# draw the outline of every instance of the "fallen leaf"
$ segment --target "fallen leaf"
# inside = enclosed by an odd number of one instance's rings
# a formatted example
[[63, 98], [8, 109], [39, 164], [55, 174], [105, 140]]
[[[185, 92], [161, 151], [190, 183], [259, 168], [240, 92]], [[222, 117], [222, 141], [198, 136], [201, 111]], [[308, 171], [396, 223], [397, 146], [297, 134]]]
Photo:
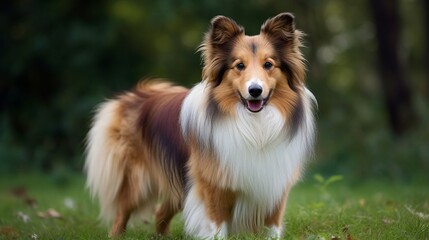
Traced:
[[36, 200], [33, 198], [27, 196], [27, 197], [24, 198], [24, 200], [30, 207], [35, 208], [37, 207], [37, 200]]
[[58, 213], [55, 209], [51, 208], [47, 210], [47, 213], [49, 217], [54, 218], [62, 218], [62, 217], [59, 212]]
[[13, 195], [18, 198], [22, 200], [28, 205], [33, 208], [36, 208], [37, 204], [37, 200], [33, 198], [28, 195], [27, 190], [25, 187], [20, 186], [20, 187], [13, 188], [11, 191], [12, 195]]
[[11, 190], [12, 195], [14, 195], [14, 196], [19, 198], [23, 198], [27, 196], [27, 189], [25, 187], [21, 186], [17, 187], [16, 187]]
[[382, 220], [384, 224], [389, 225], [393, 223], [394, 221], [393, 220], [388, 218], [385, 218]]
[[18, 230], [12, 227], [8, 226], [4, 226], [0, 227], [0, 237], [5, 237], [5, 239], [9, 239], [18, 238], [20, 234], [19, 234]]
[[37, 215], [42, 218], [62, 218], [61, 214], [59, 212], [52, 208], [49, 209], [45, 212], [37, 212]]

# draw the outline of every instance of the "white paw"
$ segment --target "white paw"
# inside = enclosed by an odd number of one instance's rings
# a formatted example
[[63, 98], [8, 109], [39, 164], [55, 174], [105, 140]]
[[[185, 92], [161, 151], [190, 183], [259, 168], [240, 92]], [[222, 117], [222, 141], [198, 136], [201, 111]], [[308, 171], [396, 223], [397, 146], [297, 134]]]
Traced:
[[267, 238], [269, 239], [276, 240], [281, 239], [282, 235], [282, 228], [274, 225], [268, 228]]
[[211, 239], [227, 239], [228, 233], [227, 225], [224, 221], [220, 226], [217, 227], [215, 223], [214, 226], [214, 237]]
[[185, 226], [185, 230], [188, 235], [194, 237], [198, 239], [226, 239], [228, 235], [228, 227], [226, 222], [219, 225], [219, 226], [210, 220], [206, 213], [205, 207], [203, 203], [199, 198], [194, 188], [192, 188], [189, 193], [185, 201], [184, 212]]

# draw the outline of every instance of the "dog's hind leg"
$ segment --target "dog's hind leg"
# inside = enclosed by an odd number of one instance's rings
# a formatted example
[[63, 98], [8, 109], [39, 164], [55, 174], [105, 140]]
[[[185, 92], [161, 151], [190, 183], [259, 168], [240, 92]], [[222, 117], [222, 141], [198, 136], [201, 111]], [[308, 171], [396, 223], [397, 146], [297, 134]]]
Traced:
[[180, 209], [181, 207], [176, 204], [175, 204], [170, 201], [166, 200], [161, 205], [157, 210], [156, 215], [156, 233], [165, 235], [164, 234], [168, 233], [169, 229], [170, 222], [171, 220]]
[[[119, 191], [116, 197], [115, 205], [116, 207], [116, 213], [113, 224], [110, 231], [109, 236], [114, 238], [126, 231], [127, 224], [132, 214], [139, 209], [143, 208], [142, 207], [151, 205], [150, 197], [147, 191], [143, 194], [141, 191], [144, 183], [142, 176], [146, 174], [139, 167], [131, 169], [133, 170], [128, 169], [125, 174]], [[147, 190], [148, 187], [144, 188]], [[150, 181], [147, 181], [146, 184]]]
[[121, 233], [125, 232], [127, 224], [132, 212], [133, 212], [133, 209], [121, 206], [118, 206], [118, 210], [113, 224], [109, 233], [109, 237], [115, 238], [119, 236]]
[[114, 221], [109, 233], [109, 237], [115, 238], [119, 236], [121, 233], [125, 232], [127, 224], [133, 212], [137, 207], [136, 201], [131, 197], [132, 191], [129, 182], [125, 176], [124, 181], [120, 190], [120, 192], [117, 198], [116, 209], [116, 213]]

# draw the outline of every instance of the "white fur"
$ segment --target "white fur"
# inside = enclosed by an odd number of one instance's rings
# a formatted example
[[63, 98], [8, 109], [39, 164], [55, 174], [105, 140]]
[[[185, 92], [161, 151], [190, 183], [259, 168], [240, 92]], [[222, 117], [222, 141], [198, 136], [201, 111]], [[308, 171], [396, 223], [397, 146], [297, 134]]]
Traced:
[[250, 98], [251, 96], [248, 91], [247, 91], [252, 84], [255, 84], [261, 87], [263, 86], [263, 82], [258, 78], [256, 77], [252, 77], [251, 79], [246, 82], [246, 92], [245, 92], [243, 97], [246, 98]]
[[100, 216], [103, 220], [111, 221], [115, 213], [116, 208], [113, 202], [116, 196], [122, 181], [123, 168], [121, 164], [118, 164], [117, 157], [118, 151], [108, 135], [108, 131], [118, 106], [115, 101], [107, 101], [100, 106], [94, 119], [92, 128], [89, 132], [87, 142], [87, 157], [85, 163], [85, 169], [87, 173], [87, 185], [93, 198], [99, 197], [101, 211]]
[[[207, 98], [207, 83], [203, 82], [194, 87], [185, 100], [182, 109], [180, 119], [185, 136], [191, 132], [197, 135], [200, 143], [213, 148], [223, 170], [231, 177], [230, 181], [219, 179], [219, 184], [223, 187], [239, 192], [233, 211], [232, 221], [228, 225], [229, 233], [233, 233], [251, 230], [251, 226], [263, 227], [265, 216], [273, 211], [287, 189], [297, 181], [306, 158], [311, 151], [314, 138], [314, 127], [311, 101], [315, 97], [305, 88], [302, 97], [305, 121], [300, 125], [295, 135], [291, 138], [289, 132], [289, 125], [286, 120], [275, 107], [268, 105], [259, 113], [252, 113], [239, 103], [236, 106], [236, 116], [220, 116], [216, 121], [212, 121], [211, 116], [206, 116]], [[208, 233], [208, 231], [196, 228], [203, 228], [205, 223], [201, 213], [205, 213], [203, 204], [196, 195], [189, 193], [186, 200], [184, 212], [187, 229], [192, 228], [188, 233], [201, 232]], [[208, 217], [204, 215], [204, 219]]]
[[268, 230], [267, 236], [269, 240], [270, 239], [274, 240], [281, 239], [282, 231], [282, 227], [278, 227], [274, 225], [275, 226], [271, 226]]
[[[119, 139], [111, 135], [112, 122], [117, 118], [119, 101], [109, 100], [100, 105], [94, 118], [92, 127], [89, 132], [87, 137], [85, 169], [87, 174], [87, 180], [86, 184], [91, 194], [92, 198], [98, 198], [100, 205], [100, 218], [107, 223], [111, 223], [116, 213], [117, 205], [115, 201], [124, 177], [124, 167], [125, 169], [124, 159], [129, 156], [128, 147], [129, 138]], [[131, 178], [135, 179], [139, 187], [142, 198], [146, 203], [132, 215], [138, 216], [139, 218], [146, 217], [155, 207], [156, 202], [155, 200], [156, 196], [152, 196], [151, 191], [156, 191], [156, 186], [144, 169], [140, 171], [133, 171], [126, 173], [132, 175]]]
[[219, 227], [212, 221], [208, 217], [202, 201], [198, 198], [195, 187], [192, 187], [189, 192], [186, 198], [184, 208], [185, 230], [188, 235], [200, 238], [201, 239], [226, 238], [228, 232], [226, 223], [221, 224]]
[[220, 226], [215, 236], [218, 239], [226, 239], [228, 235], [228, 224], [225, 222], [223, 222]]

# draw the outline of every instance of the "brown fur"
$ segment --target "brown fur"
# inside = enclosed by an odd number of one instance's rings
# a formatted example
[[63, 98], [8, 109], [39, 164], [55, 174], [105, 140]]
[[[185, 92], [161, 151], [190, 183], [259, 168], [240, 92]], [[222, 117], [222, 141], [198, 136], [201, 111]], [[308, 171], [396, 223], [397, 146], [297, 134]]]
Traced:
[[[297, 110], [300, 95], [305, 76], [304, 59], [299, 50], [302, 33], [296, 30], [293, 21], [293, 17], [289, 14], [281, 14], [276, 17], [267, 21], [261, 28], [261, 34], [256, 36], [245, 36], [243, 28], [230, 19], [223, 17], [215, 17], [212, 21], [212, 26], [200, 48], [203, 53], [204, 65], [202, 78], [215, 85], [211, 93], [212, 100], [216, 102], [217, 110], [222, 114], [235, 116], [235, 108], [240, 94], [247, 91], [245, 83], [253, 76], [263, 79], [264, 97], [269, 97], [269, 103], [277, 108], [288, 121], [293, 122], [292, 118]], [[228, 176], [219, 167], [215, 158], [208, 153], [201, 154], [201, 148], [191, 147], [190, 172], [194, 179], [201, 198], [206, 204], [208, 216], [219, 226], [223, 222], [227, 222], [231, 217], [231, 211], [237, 193], [228, 189]], [[283, 197], [271, 214], [266, 216], [265, 226], [274, 225], [280, 227], [286, 204], [287, 196], [292, 185], [284, 190]], [[268, 61], [273, 64], [273, 68], [269, 70], [263, 68], [264, 63]], [[243, 70], [235, 69], [238, 63], [243, 63], [247, 67]], [[197, 143], [191, 143], [192, 147]]]
[[[116, 236], [125, 230], [128, 220], [133, 212], [152, 203], [157, 196], [162, 196], [164, 200], [156, 215], [156, 224], [157, 232], [162, 233], [167, 232], [169, 220], [181, 209], [184, 195], [184, 184], [179, 172], [175, 167], [170, 171], [165, 171], [167, 165], [172, 164], [170, 159], [165, 159], [165, 154], [154, 141], [152, 134], [156, 134], [161, 129], [154, 129], [159, 127], [164, 129], [168, 137], [173, 137], [178, 144], [179, 151], [184, 152], [187, 159], [188, 153], [180, 133], [180, 128], [178, 124], [178, 116], [180, 109], [180, 105], [187, 93], [187, 89], [173, 86], [169, 83], [152, 81], [138, 84], [135, 91], [121, 95], [117, 99], [118, 106], [115, 119], [111, 123], [109, 130], [109, 136], [116, 141], [121, 142], [123, 157], [119, 160], [124, 168], [122, 183], [116, 198], [116, 216], [110, 232], [110, 236]], [[159, 125], [151, 125], [151, 123], [159, 123], [162, 118], [167, 120]], [[145, 194], [141, 194], [142, 187], [147, 189]], [[176, 122], [176, 124], [165, 124], [169, 122]]]
[[[107, 135], [112, 144], [106, 148], [116, 148], [118, 172], [122, 172], [119, 188], [114, 200], [115, 216], [109, 235], [116, 237], [125, 230], [129, 219], [134, 212], [153, 204], [161, 197], [162, 201], [156, 212], [156, 232], [163, 234], [168, 232], [169, 223], [175, 214], [182, 209], [185, 196], [186, 179], [190, 177], [197, 188], [199, 196], [205, 204], [208, 217], [218, 225], [231, 219], [232, 210], [238, 193], [229, 188], [231, 176], [221, 168], [213, 150], [200, 144], [197, 136], [189, 135], [185, 141], [180, 129], [179, 116], [182, 104], [188, 93], [188, 89], [157, 81], [139, 83], [135, 90], [118, 96], [115, 100], [115, 111], [107, 129]], [[247, 91], [246, 81], [254, 75], [263, 80], [263, 97], [267, 99], [267, 103], [277, 108], [287, 121], [294, 122], [293, 117], [299, 109], [305, 74], [304, 60], [299, 50], [302, 33], [295, 29], [292, 14], [280, 14], [274, 18], [268, 20], [261, 28], [261, 33], [256, 36], [246, 36], [243, 28], [230, 19], [222, 16], [215, 17], [200, 49], [204, 63], [202, 78], [210, 84], [209, 100], [214, 103], [210, 105], [213, 119], [219, 116], [234, 116], [236, 106]], [[283, 197], [276, 208], [265, 218], [265, 224], [280, 226], [284, 212], [287, 196], [291, 186], [283, 192]], [[263, 66], [267, 61], [274, 66], [268, 69]], [[245, 65], [244, 69], [237, 69], [239, 62]]]

